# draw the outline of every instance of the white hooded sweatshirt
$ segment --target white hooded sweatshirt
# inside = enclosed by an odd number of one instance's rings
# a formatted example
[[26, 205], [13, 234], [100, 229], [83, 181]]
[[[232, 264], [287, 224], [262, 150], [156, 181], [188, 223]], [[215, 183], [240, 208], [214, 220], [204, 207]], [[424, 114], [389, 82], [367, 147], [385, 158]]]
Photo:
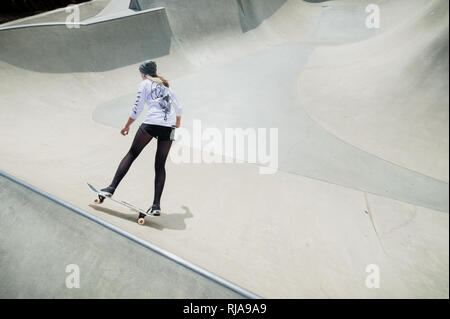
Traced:
[[176, 121], [176, 117], [182, 115], [182, 108], [172, 90], [164, 86], [160, 80], [155, 78], [148, 78], [140, 83], [137, 95], [137, 98], [129, 117], [135, 120], [139, 116], [143, 109], [144, 103], [148, 103], [148, 110], [143, 123], [171, 127], [175, 125]]

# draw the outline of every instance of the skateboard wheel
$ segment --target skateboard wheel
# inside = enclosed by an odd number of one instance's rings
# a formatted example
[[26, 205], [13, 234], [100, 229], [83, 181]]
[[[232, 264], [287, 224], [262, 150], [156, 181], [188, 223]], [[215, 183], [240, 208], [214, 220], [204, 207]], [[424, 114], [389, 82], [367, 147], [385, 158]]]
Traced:
[[143, 218], [139, 218], [138, 221], [139, 226], [140, 225], [144, 225], [145, 221], [145, 219]]
[[97, 199], [94, 200], [94, 202], [98, 204], [102, 204], [105, 198], [104, 196], [99, 195]]

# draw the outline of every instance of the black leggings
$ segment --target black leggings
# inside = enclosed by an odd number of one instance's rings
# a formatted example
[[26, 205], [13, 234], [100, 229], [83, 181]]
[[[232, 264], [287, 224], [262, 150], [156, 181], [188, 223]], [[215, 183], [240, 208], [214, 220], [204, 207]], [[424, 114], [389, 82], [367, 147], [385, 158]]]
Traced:
[[[117, 188], [120, 182], [126, 174], [131, 165], [145, 147], [151, 140], [153, 137], [140, 128], [139, 128], [135, 136], [130, 149], [120, 163], [113, 180], [110, 185], [110, 187]], [[154, 187], [155, 187], [153, 204], [160, 205], [160, 200], [164, 186], [166, 174], [165, 169], [165, 164], [172, 142], [171, 140], [162, 141], [158, 139], [157, 145], [157, 149], [155, 157], [155, 178]]]

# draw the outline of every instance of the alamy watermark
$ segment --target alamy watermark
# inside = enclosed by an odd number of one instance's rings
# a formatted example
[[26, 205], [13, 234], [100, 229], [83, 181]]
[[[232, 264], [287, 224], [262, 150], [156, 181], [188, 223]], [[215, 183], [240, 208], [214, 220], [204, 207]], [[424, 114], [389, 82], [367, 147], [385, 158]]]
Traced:
[[202, 128], [202, 124], [200, 120], [193, 120], [193, 127], [192, 132], [183, 127], [176, 129], [175, 134], [176, 143], [170, 153], [171, 160], [175, 163], [243, 163], [245, 162], [260, 165], [259, 170], [260, 174], [273, 174], [277, 172], [278, 168], [278, 128], [226, 128], [222, 130], [215, 128]]
[[369, 264], [370, 265], [367, 265], [365, 271], [370, 274], [366, 277], [365, 286], [370, 289], [376, 288], [380, 288], [380, 270], [378, 265], [374, 264]]
[[66, 27], [70, 29], [75, 28], [80, 28], [80, 10], [78, 6], [79, 5], [75, 5], [71, 4], [72, 5], [68, 5], [65, 9], [65, 12], [69, 14], [66, 19], [65, 23]]
[[65, 284], [68, 289], [79, 288], [80, 288], [80, 270], [78, 265], [74, 264], [70, 264], [66, 266], [65, 272], [69, 274], [66, 277]]
[[365, 8], [365, 12], [370, 14], [366, 17], [365, 23], [367, 28], [370, 29], [379, 29], [380, 27], [380, 8], [378, 5], [374, 4], [370, 4]]

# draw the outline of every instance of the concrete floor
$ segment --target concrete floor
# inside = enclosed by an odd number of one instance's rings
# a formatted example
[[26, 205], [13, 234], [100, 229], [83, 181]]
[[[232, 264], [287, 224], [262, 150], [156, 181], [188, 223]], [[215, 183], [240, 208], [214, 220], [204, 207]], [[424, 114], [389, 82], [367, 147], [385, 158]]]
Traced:
[[[439, 0], [341, 1], [308, 2], [299, 0], [223, 1], [196, 0], [187, 2], [173, 1], [140, 1], [143, 11], [130, 15], [127, 1], [94, 2], [83, 5], [81, 27], [70, 29], [61, 24], [0, 28], [0, 168], [82, 209], [266, 298], [449, 298], [448, 132], [448, 2]], [[260, 163], [178, 163], [168, 160], [162, 217], [143, 227], [135, 224], [135, 214], [111, 203], [98, 207], [92, 204], [92, 196], [85, 185], [87, 181], [100, 188], [109, 183], [119, 162], [128, 149], [138, 123], [126, 138], [118, 132], [127, 119], [139, 83], [138, 62], [155, 58], [161, 74], [168, 78], [184, 108], [182, 126], [192, 133], [194, 120], [201, 120], [202, 128], [278, 128], [278, 171], [274, 174], [259, 174]], [[154, 143], [149, 144], [117, 190], [116, 196], [144, 208], [152, 201]], [[369, 2], [380, 6], [381, 28], [368, 30], [364, 23]], [[366, 288], [366, 266], [374, 263], [380, 267], [380, 288]], [[178, 141], [171, 153], [190, 151], [193, 157], [206, 154], [200, 148]], [[38, 23], [66, 21], [61, 12], [40, 17]], [[20, 23], [33, 23], [32, 18]]]
[[129, 298], [133, 299], [148, 298], [173, 298], [182, 299], [203, 298], [242, 298], [242, 295], [179, 264], [138, 243], [80, 215], [71, 210], [0, 175], [0, 198], [4, 208], [0, 217], [0, 244], [2, 255], [0, 266], [0, 298]]

